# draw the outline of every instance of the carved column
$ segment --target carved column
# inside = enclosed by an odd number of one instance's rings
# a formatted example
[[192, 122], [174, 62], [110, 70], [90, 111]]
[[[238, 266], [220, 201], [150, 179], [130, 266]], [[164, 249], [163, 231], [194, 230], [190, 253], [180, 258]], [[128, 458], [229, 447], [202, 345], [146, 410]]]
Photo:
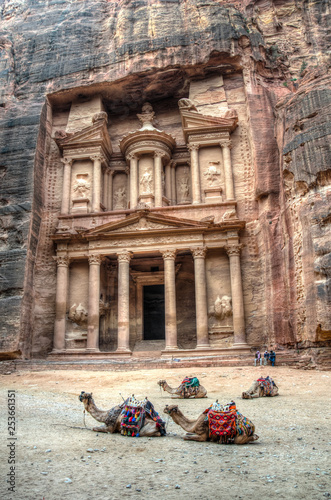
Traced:
[[193, 255], [194, 261], [195, 285], [196, 318], [197, 342], [197, 348], [209, 348], [208, 322], [207, 301], [207, 288], [206, 283], [205, 260], [206, 250], [203, 246], [199, 248], [195, 248], [191, 250]]
[[240, 258], [240, 253], [241, 245], [231, 245], [225, 248], [230, 260], [231, 291], [232, 299], [233, 316], [234, 338], [234, 346], [242, 344], [246, 345], [245, 325], [244, 314], [244, 306], [242, 284]]
[[171, 161], [171, 203], [172, 205], [176, 205], [177, 204], [176, 193], [176, 165], [177, 165], [175, 161]]
[[67, 300], [68, 280], [68, 274], [69, 260], [67, 256], [54, 257], [57, 263], [57, 275], [56, 292], [55, 315], [54, 337], [53, 348], [53, 353], [65, 351], [65, 341], [66, 319]]
[[225, 182], [226, 200], [234, 200], [234, 190], [233, 177], [231, 161], [231, 141], [227, 140], [220, 143], [222, 149], [224, 168]]
[[192, 203], [197, 204], [201, 203], [201, 193], [200, 180], [199, 157], [198, 152], [199, 148], [199, 144], [194, 144], [187, 146], [191, 154], [191, 169], [192, 191]]
[[138, 158], [136, 154], [135, 154], [130, 153], [126, 158], [130, 163], [130, 208], [133, 209], [137, 206], [138, 194]]
[[162, 158], [165, 154], [161, 151], [156, 151], [154, 155], [154, 162], [155, 184], [155, 207], [161, 207], [162, 205]]
[[122, 352], [130, 352], [129, 341], [130, 326], [129, 303], [129, 265], [131, 257], [131, 253], [125, 250], [117, 254], [118, 258], [118, 344], [117, 351]]
[[109, 180], [108, 170], [106, 167], [103, 174], [103, 204], [105, 207], [107, 211], [108, 209], [108, 198]]
[[110, 212], [113, 208], [113, 181], [114, 171], [109, 171], [108, 190], [108, 209]]
[[100, 155], [95, 155], [90, 157], [93, 162], [93, 186], [92, 207], [92, 212], [100, 212], [101, 190], [101, 159], [102, 159]]
[[129, 167], [126, 167], [125, 170], [125, 172], [127, 176], [126, 196], [126, 202], [124, 208], [125, 209], [127, 209], [129, 205], [129, 199], [128, 199], [130, 195], [130, 190], [131, 182], [130, 175], [130, 171]]
[[168, 162], [165, 168], [165, 194], [166, 198], [170, 201], [170, 204], [172, 204], [172, 198], [171, 179], [171, 162]]
[[89, 279], [88, 302], [88, 321], [87, 344], [87, 351], [94, 352], [99, 351], [99, 312], [100, 290], [100, 266], [103, 258], [99, 255], [91, 255], [88, 257], [89, 263]]
[[71, 179], [71, 168], [73, 160], [70, 158], [66, 158], [66, 157], [60, 160], [64, 164], [63, 175], [62, 200], [61, 201], [61, 214], [68, 214], [70, 210], [70, 201]]
[[165, 305], [165, 329], [166, 343], [165, 350], [174, 350], [178, 349], [177, 342], [177, 329], [176, 306], [175, 270], [175, 266], [176, 250], [167, 250], [162, 253], [164, 261]]

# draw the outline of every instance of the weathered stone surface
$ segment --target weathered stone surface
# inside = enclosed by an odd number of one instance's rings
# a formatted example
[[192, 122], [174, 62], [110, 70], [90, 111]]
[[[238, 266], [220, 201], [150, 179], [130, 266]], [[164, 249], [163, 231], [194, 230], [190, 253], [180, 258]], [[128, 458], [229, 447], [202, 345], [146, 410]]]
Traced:
[[[5, 0], [1, 6], [0, 65], [0, 304], [2, 312], [0, 350], [10, 353], [22, 351], [25, 356], [44, 356], [51, 350], [55, 294], [53, 245], [48, 236], [56, 231], [60, 202], [59, 192], [62, 180], [62, 169], [57, 148], [51, 138], [51, 127], [62, 131], [67, 125], [71, 100], [100, 94], [109, 104], [108, 112], [136, 122], [135, 114], [146, 100], [156, 102], [159, 119], [182, 144], [180, 125], [173, 116], [166, 121], [167, 109], [161, 105], [189, 95], [191, 80], [197, 87], [221, 75], [215, 88], [211, 85], [193, 94], [205, 114], [215, 114], [215, 106], [236, 109], [241, 125], [233, 134], [234, 177], [238, 196], [238, 215], [246, 221], [242, 266], [247, 338], [251, 345], [291, 344], [329, 340], [331, 328], [330, 307], [330, 213], [330, 130], [330, 85], [327, 71], [315, 72], [309, 68], [326, 63], [328, 12], [327, 2], [270, 0], [221, 1], [189, 0], [82, 1], [52, 0], [43, 7], [38, 0]], [[122, 138], [121, 120], [115, 117], [108, 130], [118, 139]], [[184, 335], [190, 335], [188, 326]]]

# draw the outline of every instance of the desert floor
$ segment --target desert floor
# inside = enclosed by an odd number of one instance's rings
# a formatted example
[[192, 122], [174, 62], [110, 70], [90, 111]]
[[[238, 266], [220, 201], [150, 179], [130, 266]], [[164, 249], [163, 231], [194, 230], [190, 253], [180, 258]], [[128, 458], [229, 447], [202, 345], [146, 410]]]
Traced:
[[[284, 367], [252, 367], [197, 369], [190, 373], [184, 369], [120, 372], [65, 370], [37, 372], [17, 372], [0, 376], [1, 420], [1, 476], [0, 495], [2, 499], [21, 500], [56, 500], [61, 499], [94, 500], [131, 498], [140, 499], [271, 499], [323, 499], [331, 496], [330, 422], [331, 416], [330, 390], [331, 372], [305, 371]], [[254, 422], [260, 440], [243, 446], [183, 441], [184, 431], [170, 419], [167, 425], [167, 436], [158, 438], [135, 438], [94, 432], [90, 429], [98, 423], [87, 413], [84, 427], [83, 406], [78, 397], [81, 391], [92, 392], [98, 408], [109, 409], [121, 401], [120, 393], [125, 397], [133, 394], [138, 398], [148, 397], [162, 417], [164, 405], [177, 402], [157, 386], [158, 379], [166, 379], [170, 386], [178, 386], [185, 375], [196, 375], [208, 392], [208, 399], [178, 400], [179, 407], [188, 418], [195, 418], [215, 400], [225, 403], [232, 399], [236, 401], [238, 410]], [[279, 387], [280, 397], [242, 400], [240, 396], [260, 374], [271, 376]], [[15, 390], [16, 399], [16, 441], [9, 435], [7, 406], [8, 390]], [[10, 471], [10, 442], [15, 456], [15, 493], [8, 491], [7, 475]]]

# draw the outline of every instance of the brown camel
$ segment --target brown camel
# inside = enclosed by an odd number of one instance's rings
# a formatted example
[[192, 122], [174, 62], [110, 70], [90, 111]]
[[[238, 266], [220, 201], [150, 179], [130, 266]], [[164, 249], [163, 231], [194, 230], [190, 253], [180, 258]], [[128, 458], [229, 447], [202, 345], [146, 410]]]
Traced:
[[158, 385], [163, 388], [163, 390], [173, 395], [173, 399], [194, 398], [202, 398], [207, 397], [207, 390], [201, 385], [196, 387], [192, 387], [186, 386], [184, 382], [177, 388], [172, 388], [167, 384], [166, 380], [158, 380]]
[[254, 424], [237, 412], [237, 418], [236, 422], [238, 422], [238, 418], [242, 424], [245, 420], [244, 431], [242, 425], [240, 431], [240, 422], [236, 424], [236, 428], [235, 435], [230, 439], [226, 437], [214, 436], [210, 431], [209, 422], [205, 411], [195, 420], [191, 420], [185, 417], [176, 404], [170, 406], [166, 405], [164, 412], [172, 418], [176, 424], [181, 426], [187, 433], [184, 437], [184, 440], [203, 441], [213, 441], [225, 443], [244, 444], [257, 440], [260, 437], [254, 434], [255, 428]]
[[[97, 432], [112, 433], [121, 433], [122, 428], [121, 424], [123, 416], [122, 411], [126, 403], [124, 402], [108, 410], [102, 410], [97, 407], [92, 397], [92, 393], [85, 393], [83, 390], [78, 398], [84, 405], [85, 410], [96, 420], [105, 424], [99, 427], [94, 427], [93, 431]], [[139, 432], [139, 437], [158, 437], [165, 434], [160, 428], [160, 424], [153, 420], [146, 411], [144, 423]], [[159, 419], [163, 424], [163, 422]]]
[[246, 391], [242, 393], [242, 399], [250, 399], [262, 397], [269, 397], [278, 396], [278, 388], [274, 381], [268, 376], [265, 378], [261, 378], [253, 382], [250, 388]]

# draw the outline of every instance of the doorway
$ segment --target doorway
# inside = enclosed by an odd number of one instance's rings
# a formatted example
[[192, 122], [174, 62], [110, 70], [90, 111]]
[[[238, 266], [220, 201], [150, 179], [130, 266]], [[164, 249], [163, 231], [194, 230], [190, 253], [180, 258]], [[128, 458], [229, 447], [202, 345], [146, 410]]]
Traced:
[[144, 323], [143, 336], [144, 340], [161, 340], [165, 339], [165, 311], [164, 288], [164, 284], [158, 285], [143, 286], [143, 299]]

